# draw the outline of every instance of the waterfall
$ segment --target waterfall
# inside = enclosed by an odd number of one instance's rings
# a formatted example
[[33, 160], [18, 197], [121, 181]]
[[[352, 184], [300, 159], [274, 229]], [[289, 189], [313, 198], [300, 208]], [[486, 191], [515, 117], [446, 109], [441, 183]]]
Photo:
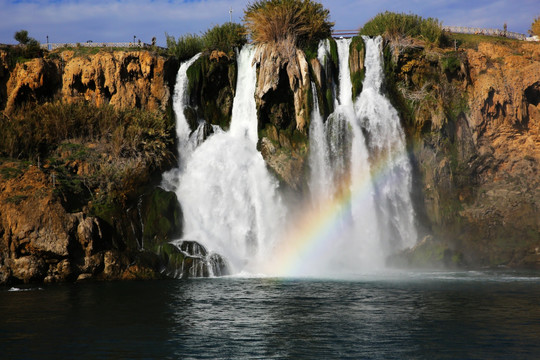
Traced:
[[[198, 56], [181, 65], [174, 101], [180, 158], [179, 168], [165, 175], [164, 184], [175, 191], [182, 206], [184, 217], [184, 236], [178, 243], [178, 247], [195, 241], [208, 250], [208, 260], [217, 253], [227, 260], [231, 273], [252, 272], [270, 269], [269, 274], [283, 273], [276, 269], [283, 263], [305, 263], [295, 271], [289, 271], [286, 275], [335, 275], [377, 270], [384, 267], [385, 257], [393, 252], [414, 244], [417, 236], [410, 196], [411, 184], [411, 168], [407, 155], [404, 135], [397, 112], [381, 92], [383, 73], [380, 38], [366, 39], [366, 74], [362, 93], [353, 100], [349, 58], [351, 39], [337, 40], [339, 78], [336, 84], [331, 84], [335, 110], [325, 120], [321, 114], [316, 85], [312, 83], [313, 105], [309, 130], [310, 144], [308, 159], [310, 174], [308, 181], [311, 201], [299, 210], [285, 209], [277, 190], [277, 182], [268, 172], [266, 163], [257, 148], [258, 137], [256, 104], [254, 96], [257, 78], [256, 67], [253, 63], [255, 48], [246, 45], [237, 56], [238, 67], [237, 86], [233, 102], [232, 117], [229, 132], [215, 126], [208, 136], [208, 123], [200, 119], [198, 129], [191, 131], [183, 112], [187, 102], [187, 70]], [[303, 215], [323, 221], [331, 219], [324, 231], [311, 235], [321, 241], [308, 252], [309, 238], [294, 235], [309, 234], [315, 225], [302, 219]], [[317, 57], [325, 69], [329, 66], [330, 44], [328, 40], [321, 42]]]
[[363, 90], [355, 104], [356, 111], [360, 120], [368, 135], [371, 161], [377, 164], [375, 171], [378, 181], [374, 182], [378, 207], [380, 227], [384, 229], [381, 241], [388, 250], [405, 248], [414, 245], [417, 239], [416, 229], [414, 223], [414, 212], [410, 195], [412, 184], [412, 172], [405, 145], [405, 138], [398, 114], [389, 101], [381, 92], [383, 77], [382, 38], [378, 37], [374, 39], [363, 37], [366, 45], [366, 55], [365, 60], [366, 74], [363, 86]]
[[313, 111], [311, 115], [311, 122], [309, 130], [310, 138], [310, 145], [309, 162], [311, 173], [309, 182], [310, 192], [312, 196], [312, 200], [316, 204], [322, 201], [327, 201], [333, 194], [332, 173], [331, 173], [329, 153], [323, 121], [320, 111], [316, 87], [314, 83], [311, 84], [313, 95]]
[[198, 141], [198, 136], [192, 137], [190, 142], [190, 137], [191, 131], [187, 120], [184, 114], [184, 110], [189, 100], [189, 95], [187, 90], [188, 84], [187, 70], [197, 60], [198, 60], [201, 54], [199, 53], [189, 60], [181, 64], [180, 68], [177, 75], [176, 84], [174, 94], [173, 109], [177, 119], [176, 124], [176, 133], [178, 141], [178, 151], [180, 158], [179, 164], [184, 167], [186, 159], [187, 159]]
[[[352, 95], [352, 85], [349, 66], [350, 45], [351, 39], [339, 39], [337, 43], [339, 62], [339, 96], [334, 114], [330, 114], [330, 122], [342, 121], [341, 127], [347, 136], [345, 142], [332, 145], [332, 141], [340, 140], [340, 136], [330, 136], [331, 148], [342, 148], [335, 156], [341, 156], [345, 159], [336, 163], [341, 167], [346, 163], [347, 167], [339, 169], [340, 177], [336, 177], [337, 187], [341, 187], [350, 197], [349, 217], [343, 226], [342, 236], [338, 240], [338, 244], [341, 248], [342, 261], [349, 271], [360, 269], [365, 270], [383, 266], [384, 259], [379, 238], [379, 231], [376, 212], [369, 156], [363, 133], [356, 115]], [[343, 151], [343, 146], [347, 146], [349, 148]]]
[[224, 256], [228, 261], [233, 273], [249, 269], [267, 254], [282, 223], [285, 212], [276, 191], [277, 183], [269, 174], [264, 160], [256, 147], [258, 139], [256, 109], [254, 95], [256, 80], [256, 67], [252, 64], [255, 50], [252, 46], [245, 46], [238, 55], [238, 77], [236, 93], [233, 103], [233, 114], [229, 132], [220, 131], [215, 132], [190, 153], [185, 168], [181, 172], [176, 192], [183, 209], [185, 222], [184, 239], [198, 241], [210, 251]]
[[[331, 267], [339, 265], [344, 272], [371, 270], [384, 267], [384, 258], [392, 252], [414, 244], [416, 240], [413, 210], [410, 197], [411, 183], [411, 169], [406, 153], [404, 134], [396, 111], [380, 91], [383, 79], [381, 48], [381, 37], [374, 39], [365, 38], [366, 48], [366, 75], [362, 92], [357, 99], [352, 99], [352, 86], [349, 65], [349, 56], [351, 40], [343, 39], [337, 41], [339, 61], [339, 73], [338, 96], [334, 99], [335, 110], [324, 123], [319, 111], [318, 101], [315, 90], [314, 109], [311, 117], [309, 162], [311, 171], [310, 188], [312, 199], [319, 199], [318, 207], [321, 199], [350, 197], [348, 205], [342, 210], [339, 235], [334, 238], [332, 249], [326, 252], [325, 259], [316, 264], [316, 268], [308, 268], [306, 272], [329, 271], [337, 272]], [[328, 41], [321, 41], [318, 52], [319, 61], [326, 61], [329, 50]]]
[[182, 63], [177, 74], [175, 88], [173, 96], [173, 109], [176, 119], [176, 128], [178, 160], [178, 167], [171, 170], [163, 174], [163, 178], [162, 187], [169, 191], [175, 191], [177, 188], [181, 171], [185, 169], [186, 163], [194, 149], [202, 141], [205, 123], [201, 122], [196, 130], [192, 132], [184, 113], [184, 109], [189, 104], [188, 81], [187, 70], [201, 57], [200, 53], [194, 56], [189, 60]]

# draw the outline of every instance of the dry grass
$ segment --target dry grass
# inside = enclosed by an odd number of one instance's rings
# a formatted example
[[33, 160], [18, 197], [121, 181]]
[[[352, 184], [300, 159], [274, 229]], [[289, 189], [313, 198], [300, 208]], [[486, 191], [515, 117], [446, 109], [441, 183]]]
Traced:
[[66, 103], [56, 102], [42, 105], [29, 104], [19, 109], [9, 117], [5, 115], [0, 116], [0, 126], [2, 133], [0, 140], [0, 154], [13, 158], [32, 159], [39, 156], [43, 158], [53, 151], [64, 141], [77, 140], [83, 143], [87, 142], [102, 143], [107, 147], [106, 152], [117, 158], [123, 157], [128, 158], [141, 156], [149, 163], [154, 162], [158, 163], [169, 154], [168, 148], [172, 140], [171, 133], [171, 126], [164, 115], [156, 113], [134, 109], [124, 109], [118, 110], [110, 106], [97, 107], [86, 102]]

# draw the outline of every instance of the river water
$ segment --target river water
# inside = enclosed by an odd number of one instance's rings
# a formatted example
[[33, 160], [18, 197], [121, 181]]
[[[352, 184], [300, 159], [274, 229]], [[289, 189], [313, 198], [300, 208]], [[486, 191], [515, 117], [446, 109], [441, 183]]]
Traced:
[[141, 282], [85, 283], [32, 287], [0, 288], [0, 358], [10, 359], [49, 358], [86, 358], [257, 359], [269, 358], [288, 359], [356, 359], [361, 358], [384, 359], [432, 359], [436, 358], [461, 359], [540, 359], [540, 274], [503, 272], [390, 272], [385, 274], [360, 276], [346, 280], [254, 278], [221, 278]]

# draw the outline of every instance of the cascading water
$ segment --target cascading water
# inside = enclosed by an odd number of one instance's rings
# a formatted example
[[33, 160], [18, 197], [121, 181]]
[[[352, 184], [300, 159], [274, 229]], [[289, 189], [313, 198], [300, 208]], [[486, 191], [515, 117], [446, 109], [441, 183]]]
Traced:
[[[339, 62], [339, 84], [331, 84], [335, 110], [324, 122], [320, 112], [316, 86], [312, 84], [314, 107], [310, 125], [309, 184], [312, 210], [301, 209], [309, 218], [311, 212], [321, 219], [331, 208], [332, 218], [332, 232], [324, 233], [328, 239], [309, 258], [301, 245], [294, 244], [301, 236], [294, 236], [294, 228], [310, 227], [308, 220], [304, 225], [295, 223], [297, 216], [289, 216], [286, 224], [286, 212], [277, 193], [277, 183], [269, 174], [264, 160], [256, 147], [258, 139], [255, 98], [256, 69], [253, 64], [254, 48], [246, 45], [238, 55], [238, 78], [230, 129], [227, 133], [216, 126], [212, 135], [204, 140], [204, 121], [191, 133], [183, 112], [186, 101], [186, 71], [196, 58], [182, 66], [179, 74], [175, 104], [181, 161], [176, 179], [167, 176], [182, 205], [184, 216], [184, 240], [178, 241], [179, 248], [194, 239], [210, 251], [209, 258], [218, 253], [228, 260], [231, 273], [264, 271], [269, 274], [328, 276], [376, 270], [384, 267], [385, 255], [415, 243], [414, 214], [410, 201], [411, 169], [406, 154], [403, 132], [396, 112], [380, 91], [382, 80], [382, 58], [380, 54], [381, 39], [366, 39], [366, 77], [361, 95], [353, 102], [349, 62], [350, 40], [337, 40]], [[326, 69], [330, 48], [328, 41], [323, 41], [318, 52], [319, 60]], [[304, 263], [291, 271], [276, 268], [287, 262]], [[283, 237], [279, 229], [288, 229]]]
[[170, 170], [163, 175], [163, 181], [162, 186], [169, 191], [176, 191], [179, 183], [179, 178], [182, 171], [185, 170], [186, 163], [196, 146], [204, 140], [204, 122], [200, 122], [198, 127], [193, 133], [191, 130], [187, 120], [184, 114], [184, 110], [189, 101], [187, 69], [200, 58], [201, 54], [199, 53], [186, 62], [182, 63], [177, 74], [175, 89], [173, 97], [173, 108], [176, 119], [176, 133], [178, 144], [177, 148], [179, 157], [178, 162], [178, 167]]
[[414, 245], [417, 239], [416, 229], [414, 223], [414, 212], [410, 196], [412, 183], [411, 167], [407, 154], [404, 135], [397, 112], [386, 97], [380, 92], [383, 81], [382, 37], [373, 38], [363, 37], [366, 47], [366, 74], [363, 86], [363, 90], [355, 104], [357, 114], [368, 135], [371, 161], [376, 165], [374, 172], [377, 176], [377, 181], [374, 182], [379, 213], [380, 228], [387, 230], [381, 233], [381, 240], [387, 250], [398, 249]]
[[310, 183], [309, 183], [312, 199], [315, 205], [320, 202], [327, 201], [333, 196], [334, 189], [333, 188], [328, 145], [327, 144], [325, 131], [322, 117], [320, 113], [319, 103], [315, 84], [312, 82], [313, 96], [313, 111], [311, 117], [311, 122], [309, 131], [310, 137], [310, 146], [311, 150], [309, 156], [309, 162], [311, 170]]
[[[372, 269], [383, 264], [383, 255], [379, 237], [374, 199], [374, 192], [371, 180], [370, 166], [368, 158], [368, 153], [363, 134], [356, 116], [352, 96], [352, 85], [349, 68], [349, 57], [350, 39], [342, 39], [337, 41], [339, 61], [339, 95], [335, 102], [335, 110], [328, 118], [325, 126], [327, 145], [320, 141], [318, 134], [310, 134], [310, 143], [312, 147], [312, 153], [325, 152], [326, 148], [320, 144], [326, 145], [328, 149], [332, 176], [332, 183], [330, 187], [334, 192], [335, 197], [346, 199], [339, 227], [339, 235], [333, 240], [332, 253], [325, 258], [326, 266], [322, 266], [323, 271], [344, 272]], [[312, 182], [318, 178], [326, 178], [325, 174], [312, 173]], [[322, 267], [318, 263], [317, 271]], [[342, 269], [332, 268], [337, 265]], [[317, 122], [317, 118], [311, 120]], [[326, 47], [323, 43], [321, 47]]]
[[199, 53], [189, 60], [181, 64], [180, 68], [177, 75], [174, 97], [173, 108], [177, 118], [176, 125], [176, 133], [178, 141], [178, 151], [180, 158], [179, 163], [181, 167], [185, 165], [185, 162], [197, 144], [198, 136], [191, 136], [191, 131], [187, 120], [184, 114], [184, 109], [188, 101], [188, 93], [187, 89], [188, 83], [187, 71], [194, 62], [198, 60], [201, 54]]
[[[309, 274], [322, 269], [328, 271], [327, 266], [341, 265], [343, 272], [373, 270], [383, 267], [385, 256], [392, 252], [414, 244], [416, 237], [414, 225], [414, 214], [410, 199], [411, 169], [406, 154], [404, 139], [397, 114], [388, 101], [380, 92], [382, 77], [381, 37], [374, 40], [365, 38], [367, 53], [365, 60], [366, 74], [363, 90], [358, 99], [353, 102], [349, 63], [350, 40], [338, 40], [339, 74], [338, 96], [335, 100], [335, 111], [328, 118], [324, 126], [319, 111], [317, 98], [315, 99], [310, 129], [310, 165], [311, 171], [310, 188], [313, 199], [328, 198], [328, 192], [336, 199], [349, 197], [347, 204], [342, 211], [339, 235], [333, 240], [332, 250], [325, 253], [326, 257], [313, 268], [302, 269]], [[328, 54], [328, 45], [325, 41], [320, 44], [318, 55], [319, 61], [324, 61]], [[364, 133], [368, 135], [369, 143], [364, 137]]]
[[[256, 148], [258, 138], [256, 110], [254, 95], [256, 80], [256, 68], [252, 64], [255, 49], [246, 45], [238, 55], [238, 76], [236, 94], [233, 103], [233, 114], [229, 132], [216, 132], [192, 151], [181, 174], [176, 192], [183, 209], [185, 224], [184, 239], [197, 241], [204, 245], [210, 252], [216, 252], [227, 259], [233, 273], [251, 269], [269, 250], [285, 215], [276, 191], [276, 182], [268, 172], [263, 158]], [[178, 121], [184, 120], [179, 117]]]

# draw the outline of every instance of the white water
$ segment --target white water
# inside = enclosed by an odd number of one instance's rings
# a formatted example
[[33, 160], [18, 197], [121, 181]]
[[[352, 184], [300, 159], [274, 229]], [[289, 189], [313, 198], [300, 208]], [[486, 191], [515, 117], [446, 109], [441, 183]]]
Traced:
[[[338, 244], [341, 248], [341, 253], [348, 271], [373, 270], [384, 266], [384, 255], [381, 246], [374, 199], [374, 192], [369, 161], [369, 156], [362, 130], [354, 109], [352, 97], [352, 85], [349, 68], [350, 39], [342, 39], [337, 41], [340, 73], [339, 78], [339, 95], [338, 104], [334, 113], [330, 117], [330, 121], [334, 117], [344, 119], [349, 136], [348, 141], [344, 144], [350, 148], [340, 152], [350, 157], [348, 167], [338, 170], [344, 173], [341, 178], [334, 179], [343, 183], [334, 185], [344, 187], [343, 182], [348, 184], [344, 191], [349, 191], [351, 196], [350, 207], [350, 218], [344, 225], [343, 234], [339, 240]], [[331, 142], [340, 139], [334, 136], [330, 140]], [[331, 145], [335, 147], [343, 144]]]
[[181, 166], [185, 166], [185, 161], [190, 155], [197, 143], [195, 140], [199, 137], [197, 136], [190, 139], [191, 131], [188, 122], [184, 114], [184, 110], [189, 100], [189, 95], [187, 90], [188, 84], [187, 69], [197, 60], [198, 60], [201, 54], [199, 53], [189, 60], [181, 64], [180, 68], [177, 75], [175, 90], [174, 95], [173, 109], [177, 118], [176, 125], [176, 131], [178, 142], [178, 150], [180, 158], [179, 162]]
[[[339, 262], [343, 272], [383, 269], [385, 256], [405, 247], [414, 245], [416, 238], [414, 223], [414, 214], [410, 198], [411, 182], [411, 169], [406, 153], [404, 138], [397, 113], [380, 91], [383, 79], [381, 49], [381, 37], [374, 40], [366, 39], [366, 75], [362, 93], [354, 102], [352, 98], [352, 87], [349, 68], [349, 56], [350, 40], [338, 40], [339, 70], [339, 94], [335, 102], [335, 111], [328, 118], [324, 126], [319, 112], [318, 103], [315, 98], [310, 130], [310, 166], [311, 170], [310, 189], [313, 199], [318, 199], [314, 206], [320, 206], [320, 200], [342, 195], [342, 191], [348, 191], [352, 201], [343, 216], [340, 236], [335, 238], [333, 249], [322, 262], [316, 264], [306, 272], [313, 272]], [[327, 42], [321, 42], [318, 53], [319, 61], [327, 59], [329, 49]], [[370, 140], [368, 145], [363, 133], [367, 133]]]
[[309, 184], [312, 201], [316, 205], [322, 202], [330, 200], [334, 193], [333, 182], [330, 162], [329, 153], [323, 121], [320, 111], [319, 103], [315, 84], [312, 83], [313, 99], [313, 111], [311, 115], [311, 122], [309, 131], [310, 137], [310, 146], [309, 161], [311, 173]]
[[376, 172], [378, 181], [375, 182], [376, 198], [378, 206], [380, 227], [385, 230], [381, 235], [381, 241], [388, 251], [413, 246], [417, 239], [416, 229], [414, 223], [414, 212], [410, 195], [412, 184], [412, 172], [405, 145], [405, 138], [398, 114], [390, 102], [381, 92], [383, 77], [382, 38], [378, 37], [374, 39], [363, 37], [366, 45], [366, 73], [362, 92], [355, 104], [356, 111], [369, 137], [369, 148], [372, 161], [377, 163], [380, 167]]
[[[185, 116], [184, 111], [189, 102], [187, 70], [194, 62], [198, 60], [201, 55], [200, 52], [186, 62], [182, 63], [177, 74], [173, 100], [173, 108], [176, 119], [176, 133], [178, 144], [177, 148], [179, 157], [178, 162], [178, 167], [164, 173], [162, 186], [169, 191], [176, 191], [179, 181], [179, 177], [182, 171], [185, 170], [186, 163], [196, 146], [204, 140], [204, 121], [199, 122], [198, 128], [192, 132]], [[219, 130], [214, 128], [218, 132]]]
[[225, 257], [233, 273], [251, 269], [271, 247], [285, 216], [285, 212], [276, 191], [276, 182], [269, 174], [261, 154], [255, 149], [258, 138], [256, 110], [254, 96], [256, 77], [256, 68], [252, 64], [255, 49], [246, 45], [238, 55], [238, 78], [230, 131], [215, 133], [193, 150], [179, 179], [179, 185], [176, 192], [184, 213], [184, 239], [198, 241], [209, 250]]
[[[320, 112], [316, 88], [312, 83], [314, 106], [310, 127], [310, 147], [309, 162], [311, 173], [309, 184], [313, 206], [322, 209], [335, 198], [344, 203], [329, 246], [321, 256], [302, 266], [302, 273], [289, 275], [323, 276], [366, 272], [384, 268], [385, 257], [395, 251], [415, 243], [414, 213], [410, 202], [411, 171], [406, 152], [403, 132], [396, 112], [380, 91], [383, 78], [379, 39], [366, 41], [366, 77], [361, 95], [353, 101], [349, 62], [350, 40], [338, 40], [339, 70], [339, 83], [333, 87], [335, 110], [324, 122]], [[227, 260], [232, 274], [258, 273], [260, 264], [272, 259], [274, 248], [286, 248], [288, 243], [281, 243], [281, 229], [290, 228], [291, 224], [286, 222], [286, 211], [277, 193], [277, 182], [268, 172], [265, 162], [256, 146], [258, 140], [256, 108], [254, 96], [256, 81], [256, 69], [253, 64], [254, 48], [247, 46], [238, 55], [238, 78], [230, 129], [227, 133], [215, 126], [213, 135], [204, 140], [204, 121], [191, 134], [183, 112], [186, 102], [186, 73], [189, 63], [182, 65], [179, 73], [175, 104], [179, 142], [180, 164], [177, 177], [164, 177], [176, 192], [184, 213], [184, 239], [198, 241], [212, 253], [220, 254]], [[330, 46], [326, 40], [319, 48], [318, 57], [326, 68]]]

